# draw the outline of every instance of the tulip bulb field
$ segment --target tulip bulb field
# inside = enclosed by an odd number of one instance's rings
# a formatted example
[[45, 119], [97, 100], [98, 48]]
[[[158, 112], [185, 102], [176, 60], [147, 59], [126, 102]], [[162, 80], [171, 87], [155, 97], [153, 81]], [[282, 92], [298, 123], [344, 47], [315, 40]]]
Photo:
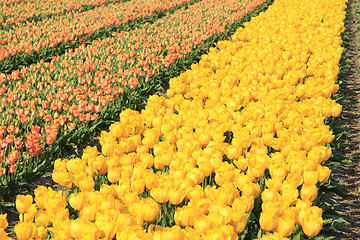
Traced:
[[[342, 195], [343, 187], [334, 181], [332, 171], [341, 164], [344, 157], [336, 153], [345, 134], [338, 119], [344, 107], [337, 100], [343, 97], [341, 73], [343, 68], [348, 0], [111, 0], [67, 1], [39, 0], [0, 0], [0, 239], [209, 239], [264, 239], [331, 239], [331, 229], [346, 221], [338, 213], [335, 205], [325, 201], [324, 193]], [[32, 189], [32, 183], [50, 169], [53, 181], [59, 185], [54, 188], [42, 186]], [[16, 208], [19, 218], [10, 230], [7, 211], [11, 207]], [[96, 136], [100, 146], [89, 146], [88, 141]], [[31, 194], [21, 194], [24, 188], [30, 189]]]

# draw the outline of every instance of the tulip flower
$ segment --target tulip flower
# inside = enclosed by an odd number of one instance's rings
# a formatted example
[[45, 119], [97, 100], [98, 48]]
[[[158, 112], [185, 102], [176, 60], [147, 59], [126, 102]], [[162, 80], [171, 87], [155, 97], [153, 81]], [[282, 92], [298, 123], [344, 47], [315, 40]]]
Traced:
[[260, 219], [259, 220], [261, 228], [265, 230], [266, 231], [270, 231], [277, 227], [279, 223], [279, 216], [275, 211], [269, 210], [264, 212], [263, 211], [260, 215]]
[[16, 226], [15, 224], [14, 230], [18, 239], [21, 240], [27, 240], [33, 238], [36, 232], [34, 230], [34, 226], [36, 229], [36, 227], [35, 223], [31, 222], [19, 222]]
[[33, 203], [33, 197], [30, 195], [17, 195], [16, 200], [16, 208], [18, 211], [18, 212], [23, 214], [28, 212]]
[[0, 238], [6, 240], [12, 240], [12, 238], [8, 237], [8, 233], [5, 232], [5, 230], [0, 228]]
[[312, 237], [316, 236], [321, 230], [324, 222], [322, 218], [321, 217], [309, 215], [310, 216], [306, 216], [303, 225], [302, 223], [302, 228], [304, 232], [307, 236]]
[[46, 211], [42, 210], [40, 210], [36, 212], [35, 217], [35, 223], [39, 226], [47, 227], [51, 224], [49, 215]]
[[303, 200], [307, 200], [314, 201], [317, 196], [318, 188], [317, 189], [316, 185], [303, 185], [300, 191], [300, 195]]
[[7, 217], [7, 213], [3, 214], [0, 214], [0, 229], [5, 229], [8, 225]]

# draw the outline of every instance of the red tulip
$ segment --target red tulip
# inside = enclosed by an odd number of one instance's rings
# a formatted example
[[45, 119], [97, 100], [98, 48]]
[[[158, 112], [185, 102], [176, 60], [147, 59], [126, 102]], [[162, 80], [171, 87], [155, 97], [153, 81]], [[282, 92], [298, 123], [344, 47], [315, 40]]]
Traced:
[[[0, 177], [1, 177], [5, 174], [6, 170], [5, 168], [0, 168]], [[2, 157], [0, 154], [0, 164], [2, 160]]]
[[33, 137], [28, 137], [25, 142], [25, 144], [26, 148], [30, 148], [33, 147], [34, 144]]
[[40, 132], [40, 126], [36, 126], [32, 125], [31, 128], [32, 135], [33, 133], [34, 135]]
[[42, 107], [43, 109], [47, 109], [49, 106], [50, 105], [48, 101], [43, 101], [42, 103]]
[[37, 97], [38, 92], [35, 90], [34, 90], [30, 93], [32, 93], [32, 97], [35, 97], [33, 98]]
[[27, 116], [23, 115], [20, 117], [20, 120], [22, 124], [26, 124], [28, 121], [29, 120]]
[[49, 115], [45, 115], [44, 118], [45, 122], [50, 122], [51, 120], [51, 116]]
[[17, 150], [16, 150], [12, 152], [6, 159], [8, 165], [13, 165], [15, 162], [20, 156], [20, 152]]
[[23, 145], [23, 142], [21, 138], [15, 138], [14, 141], [15, 145], [17, 149], [21, 149]]
[[13, 132], [14, 134], [15, 129], [16, 128], [12, 125], [9, 125], [7, 128], [8, 133], [12, 134]]
[[6, 127], [4, 126], [0, 126], [0, 134], [4, 134], [6, 131]]

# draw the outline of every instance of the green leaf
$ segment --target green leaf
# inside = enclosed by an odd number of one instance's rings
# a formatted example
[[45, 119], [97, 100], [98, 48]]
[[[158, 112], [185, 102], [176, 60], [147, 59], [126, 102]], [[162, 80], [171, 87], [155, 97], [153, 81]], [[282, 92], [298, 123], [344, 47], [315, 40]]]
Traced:
[[6, 207], [15, 208], [15, 203], [9, 202], [0, 202], [0, 206], [2, 207]]

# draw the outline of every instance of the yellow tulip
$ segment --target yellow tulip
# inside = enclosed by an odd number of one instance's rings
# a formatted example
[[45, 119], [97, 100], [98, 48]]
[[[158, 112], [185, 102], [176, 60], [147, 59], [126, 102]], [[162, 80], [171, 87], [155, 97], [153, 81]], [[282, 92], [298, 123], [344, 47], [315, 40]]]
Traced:
[[194, 228], [197, 232], [198, 234], [202, 234], [206, 233], [206, 231], [210, 230], [212, 228], [210, 220], [208, 216], [200, 216], [194, 219]]
[[304, 184], [307, 185], [314, 185], [318, 183], [319, 179], [319, 175], [317, 171], [306, 171], [302, 174], [304, 174]]
[[6, 233], [4, 229], [0, 228], [0, 239], [5, 240], [14, 240], [12, 238], [8, 237], [8, 233]]
[[254, 196], [252, 197], [257, 198], [259, 196], [261, 189], [260, 191], [260, 186], [258, 184], [254, 183], [244, 184], [242, 191], [241, 189], [242, 196], [248, 196], [246, 197]]
[[107, 157], [111, 156], [114, 151], [114, 145], [110, 143], [105, 143], [107, 144], [102, 145], [102, 153], [105, 154], [103, 155]]
[[117, 183], [119, 180], [121, 176], [121, 168], [117, 167], [118, 168], [112, 168], [108, 169], [108, 176], [107, 174], [108, 180], [112, 183]]
[[[107, 172], [108, 168], [107, 162], [104, 156], [100, 155], [99, 154], [92, 162], [90, 166], [96, 171], [98, 171], [100, 175], [104, 175]], [[104, 155], [106, 156], [105, 153]]]
[[180, 204], [184, 200], [185, 196], [186, 193], [180, 189], [176, 189], [170, 188], [169, 193], [169, 201], [171, 204], [175, 206], [176, 205]]
[[175, 210], [174, 219], [176, 224], [180, 226], [190, 226], [188, 227], [194, 226], [194, 219], [199, 216], [199, 212], [193, 207], [186, 206], [188, 207], [177, 208], [176, 212]]
[[318, 187], [317, 189], [316, 185], [302, 185], [302, 187], [300, 191], [300, 195], [301, 199], [305, 200], [314, 201], [316, 199], [318, 192]]
[[70, 224], [70, 228], [71, 236], [76, 239], [78, 239], [82, 238], [86, 234], [85, 230], [86, 228], [85, 224], [87, 223], [83, 221], [82, 221], [78, 219], [76, 220], [72, 220]]
[[141, 208], [141, 213], [143, 220], [149, 223], [153, 223], [157, 219], [160, 214], [160, 209], [157, 203], [153, 200], [149, 198], [145, 198], [143, 201], [142, 210]]
[[42, 226], [47, 227], [51, 224], [50, 219], [50, 217], [47, 212], [43, 210], [40, 210], [36, 213], [35, 218], [35, 222], [38, 226]]
[[28, 222], [32, 222], [34, 219], [35, 215], [37, 212], [36, 204], [32, 204], [28, 210], [25, 214], [20, 214], [19, 219], [20, 217], [20, 221]]
[[17, 195], [16, 200], [16, 209], [17, 209], [19, 213], [25, 213], [29, 210], [33, 203], [33, 197], [30, 195]]
[[74, 178], [72, 174], [68, 172], [60, 171], [53, 170], [52, 178], [54, 181], [55, 182], [66, 188], [67, 188], [71, 189], [73, 185]]
[[244, 231], [247, 223], [246, 221], [247, 217], [247, 215], [245, 215], [243, 221], [237, 222], [230, 222], [230, 224], [234, 227], [234, 231], [238, 234]]
[[279, 198], [279, 194], [276, 190], [272, 189], [265, 189], [263, 192], [261, 197], [263, 202], [277, 201]]
[[279, 216], [275, 211], [269, 210], [267, 211], [265, 211], [261, 212], [259, 222], [262, 229], [266, 231], [270, 231], [277, 227], [279, 222]]
[[47, 234], [48, 234], [47, 230], [44, 226], [41, 226], [37, 227], [37, 233], [35, 237], [36, 239], [40, 239], [45, 240], [47, 238]]
[[288, 170], [287, 170], [285, 165], [277, 164], [273, 165], [270, 165], [269, 169], [271, 177], [274, 178], [281, 179], [279, 180], [284, 180], [286, 177], [288, 173]]
[[190, 188], [192, 189], [188, 191], [186, 195], [187, 198], [194, 201], [201, 199], [203, 196], [203, 190], [201, 186], [199, 185], [195, 185], [197, 186]]
[[169, 199], [169, 194], [167, 189], [165, 189], [158, 187], [159, 188], [154, 188], [150, 191], [150, 195], [159, 203], [166, 203]]
[[326, 182], [328, 180], [331, 173], [331, 171], [328, 167], [319, 165], [317, 169], [319, 176], [319, 182], [322, 183]]
[[294, 231], [295, 227], [295, 219], [293, 219], [286, 217], [284, 218], [280, 217], [279, 220], [279, 222], [275, 229], [275, 231], [279, 233], [281, 236], [286, 237], [288, 236]]
[[3, 214], [0, 214], [0, 229], [5, 229], [8, 225], [7, 217], [7, 213]]
[[84, 176], [79, 179], [79, 186], [81, 191], [83, 192], [87, 192], [94, 191], [95, 182], [94, 182], [93, 178], [88, 177]]
[[98, 219], [95, 223], [100, 232], [101, 239], [102, 238], [113, 239], [115, 236], [117, 230], [117, 226], [115, 222], [103, 221], [98, 221]]
[[14, 230], [18, 239], [21, 240], [27, 240], [32, 239], [35, 234], [34, 227], [36, 228], [36, 227], [35, 223], [31, 222], [19, 222], [16, 226], [15, 224]]
[[152, 188], [157, 188], [159, 185], [159, 181], [158, 177], [155, 173], [151, 171], [152, 172], [146, 172], [144, 176], [144, 183], [146, 188], [150, 190], [154, 189]]
[[307, 236], [312, 237], [316, 236], [321, 230], [323, 225], [323, 220], [322, 218], [317, 216], [309, 215], [310, 216], [306, 216], [304, 221], [302, 225], [302, 228], [304, 232]]

